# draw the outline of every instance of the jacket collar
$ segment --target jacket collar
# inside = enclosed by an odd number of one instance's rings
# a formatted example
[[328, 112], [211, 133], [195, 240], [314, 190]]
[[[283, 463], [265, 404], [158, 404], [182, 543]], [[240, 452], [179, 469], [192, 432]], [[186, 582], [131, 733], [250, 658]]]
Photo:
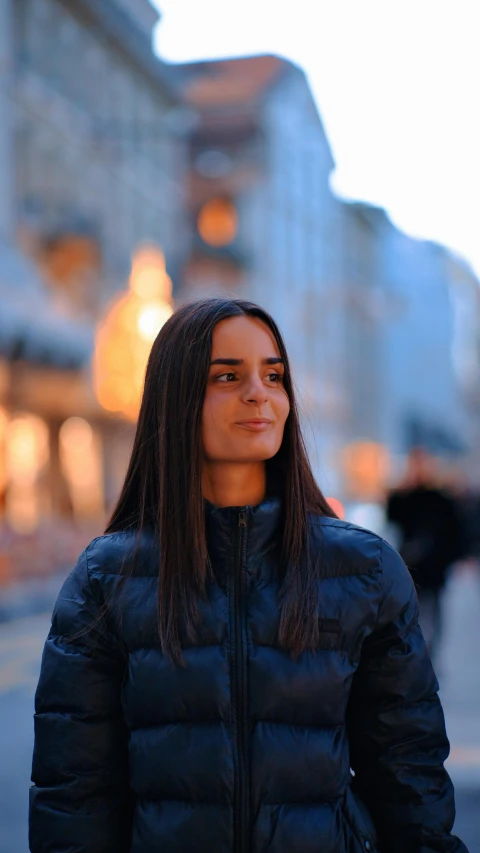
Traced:
[[247, 558], [251, 555], [258, 555], [267, 549], [280, 531], [283, 512], [283, 499], [278, 495], [266, 496], [263, 502], [256, 506], [234, 507], [219, 508], [205, 500], [205, 515], [207, 539], [210, 554], [212, 558], [219, 556], [231, 558], [241, 527], [241, 515], [245, 521], [246, 549]]

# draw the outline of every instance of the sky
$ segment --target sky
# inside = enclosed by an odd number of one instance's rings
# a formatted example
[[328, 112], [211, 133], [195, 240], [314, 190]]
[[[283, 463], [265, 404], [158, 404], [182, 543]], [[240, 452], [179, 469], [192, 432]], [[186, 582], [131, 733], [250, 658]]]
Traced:
[[443, 243], [466, 257], [480, 277], [480, 20], [477, 0], [293, 0], [151, 0], [163, 15], [155, 34], [155, 48], [162, 59], [172, 62], [273, 52], [296, 62], [306, 71], [336, 162], [331, 186], [342, 197], [362, 200], [384, 207], [395, 224], [409, 234]]

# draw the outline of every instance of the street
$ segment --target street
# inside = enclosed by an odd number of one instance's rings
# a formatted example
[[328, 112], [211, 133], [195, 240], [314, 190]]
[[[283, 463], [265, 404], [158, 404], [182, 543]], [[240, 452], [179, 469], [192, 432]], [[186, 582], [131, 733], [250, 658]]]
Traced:
[[[480, 853], [480, 671], [478, 663], [478, 650], [480, 646], [480, 575], [466, 567], [456, 572], [447, 588], [444, 603], [445, 631], [437, 669], [452, 749], [448, 767], [456, 786], [457, 812], [456, 832], [466, 844], [470, 853]], [[33, 740], [33, 696], [38, 676], [42, 647], [48, 630], [50, 615], [43, 603], [43, 612], [19, 616], [0, 624], [0, 799], [0, 853], [27, 853], [27, 808]]]

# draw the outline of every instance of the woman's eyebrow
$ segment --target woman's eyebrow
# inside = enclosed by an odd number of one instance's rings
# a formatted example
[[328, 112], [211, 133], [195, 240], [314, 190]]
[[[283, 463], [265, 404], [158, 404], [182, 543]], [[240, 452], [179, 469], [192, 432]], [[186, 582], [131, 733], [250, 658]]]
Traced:
[[[244, 359], [226, 358], [218, 358], [211, 361], [210, 366], [219, 364], [222, 365], [235, 366], [240, 365], [244, 363]], [[283, 359], [280, 357], [269, 357], [262, 360], [263, 364], [267, 365], [284, 364]]]

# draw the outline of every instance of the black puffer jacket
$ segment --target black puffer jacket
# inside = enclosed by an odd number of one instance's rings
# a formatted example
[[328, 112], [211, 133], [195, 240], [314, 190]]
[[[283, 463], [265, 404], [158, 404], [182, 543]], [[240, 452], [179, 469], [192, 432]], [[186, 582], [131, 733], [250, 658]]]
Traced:
[[294, 659], [278, 646], [278, 575], [281, 505], [273, 498], [254, 508], [208, 509], [207, 530], [215, 577], [204, 605], [200, 642], [185, 649], [186, 668], [174, 668], [162, 655], [156, 633], [157, 548], [153, 536], [143, 538], [133, 574], [106, 620], [83, 634], [118, 587], [120, 569], [135, 539], [125, 532], [93, 540], [60, 592], [45, 648], [37, 693], [30, 817], [30, 843], [33, 853], [312, 853], [465, 853], [466, 847], [450, 833], [454, 816], [453, 788], [442, 764], [449, 751], [436, 681], [417, 622], [417, 602], [410, 575], [398, 555], [380, 537], [342, 521], [314, 516], [309, 527], [313, 552], [322, 553], [319, 615], [321, 635], [318, 651]]

